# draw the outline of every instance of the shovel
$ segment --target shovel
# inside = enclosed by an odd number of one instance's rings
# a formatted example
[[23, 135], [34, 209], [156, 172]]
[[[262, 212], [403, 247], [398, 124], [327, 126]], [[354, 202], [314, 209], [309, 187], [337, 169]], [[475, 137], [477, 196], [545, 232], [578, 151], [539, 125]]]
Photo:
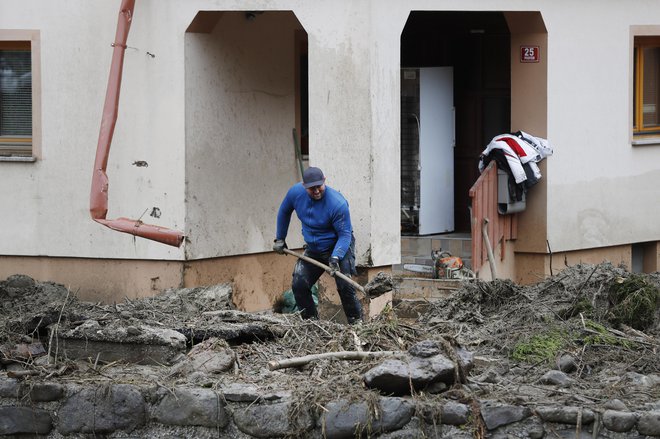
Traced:
[[[372, 294], [379, 295], [386, 291], [391, 290], [391, 279], [389, 279], [389, 286], [383, 287], [383, 282], [381, 279], [378, 285], [371, 286], [370, 282], [366, 288], [359, 284], [349, 277], [339, 271], [335, 271], [334, 275], [349, 283], [362, 293], [364, 297], [368, 299]], [[333, 270], [328, 266], [310, 257], [295, 252], [287, 248], [283, 248], [284, 253], [294, 256], [325, 270], [329, 274], [331, 274]], [[388, 284], [386, 280], [384, 284]]]

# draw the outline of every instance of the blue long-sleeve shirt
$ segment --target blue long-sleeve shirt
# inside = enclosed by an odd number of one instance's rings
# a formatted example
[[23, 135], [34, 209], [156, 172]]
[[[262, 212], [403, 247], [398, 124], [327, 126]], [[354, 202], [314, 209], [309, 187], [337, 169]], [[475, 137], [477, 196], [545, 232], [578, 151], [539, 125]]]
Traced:
[[302, 184], [298, 183], [289, 189], [280, 206], [277, 217], [277, 226], [276, 239], [285, 239], [287, 235], [292, 212], [295, 211], [302, 224], [302, 234], [309, 250], [318, 253], [332, 252], [331, 255], [342, 259], [348, 250], [351, 242], [352, 230], [348, 203], [341, 193], [326, 185], [325, 193], [320, 200], [315, 200], [310, 197]]

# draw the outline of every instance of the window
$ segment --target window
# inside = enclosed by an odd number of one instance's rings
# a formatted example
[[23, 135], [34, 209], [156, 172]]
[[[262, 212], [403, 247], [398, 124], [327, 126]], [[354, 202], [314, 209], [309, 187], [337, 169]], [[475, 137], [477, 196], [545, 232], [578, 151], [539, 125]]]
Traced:
[[0, 30], [0, 161], [34, 159], [39, 151], [40, 135], [40, 118], [39, 57], [39, 32], [28, 30]]
[[646, 136], [660, 137], [660, 36], [634, 36], [634, 57], [633, 76], [634, 80], [633, 107], [633, 134], [637, 139]]

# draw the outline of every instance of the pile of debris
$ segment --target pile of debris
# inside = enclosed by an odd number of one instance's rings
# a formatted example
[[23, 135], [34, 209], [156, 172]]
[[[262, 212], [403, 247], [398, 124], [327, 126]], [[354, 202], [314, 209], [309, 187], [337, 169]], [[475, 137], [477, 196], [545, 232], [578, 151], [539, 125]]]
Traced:
[[0, 434], [39, 434], [48, 437], [77, 434], [137, 435], [141, 437], [183, 436], [249, 438], [253, 437], [404, 438], [541, 437], [553, 431], [554, 437], [625, 438], [660, 437], [660, 274], [640, 275], [607, 264], [573, 266], [535, 285], [524, 287], [508, 281], [465, 280], [449, 297], [427, 302], [417, 319], [404, 318], [396, 312], [398, 303], [367, 323], [349, 326], [328, 320], [302, 321], [297, 314], [245, 313], [233, 308], [231, 284], [167, 291], [155, 297], [110, 304], [82, 302], [63, 286], [16, 275], [0, 283]]

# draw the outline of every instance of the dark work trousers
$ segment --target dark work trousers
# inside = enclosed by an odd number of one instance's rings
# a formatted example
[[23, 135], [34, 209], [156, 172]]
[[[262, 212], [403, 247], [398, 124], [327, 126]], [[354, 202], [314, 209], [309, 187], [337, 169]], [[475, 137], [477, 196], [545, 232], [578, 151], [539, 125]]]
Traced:
[[[311, 288], [317, 281], [325, 270], [310, 263], [299, 259], [294, 266], [292, 285], [292, 290], [303, 319], [318, 318], [318, 312], [312, 296]], [[362, 320], [362, 307], [356, 295], [354, 287], [343, 279], [335, 277], [336, 285], [348, 323], [352, 324]], [[349, 249], [343, 259], [339, 261], [340, 271], [348, 276], [356, 274], [355, 265], [354, 239]], [[322, 263], [328, 265], [331, 253], [317, 253], [305, 250], [305, 255]]]

